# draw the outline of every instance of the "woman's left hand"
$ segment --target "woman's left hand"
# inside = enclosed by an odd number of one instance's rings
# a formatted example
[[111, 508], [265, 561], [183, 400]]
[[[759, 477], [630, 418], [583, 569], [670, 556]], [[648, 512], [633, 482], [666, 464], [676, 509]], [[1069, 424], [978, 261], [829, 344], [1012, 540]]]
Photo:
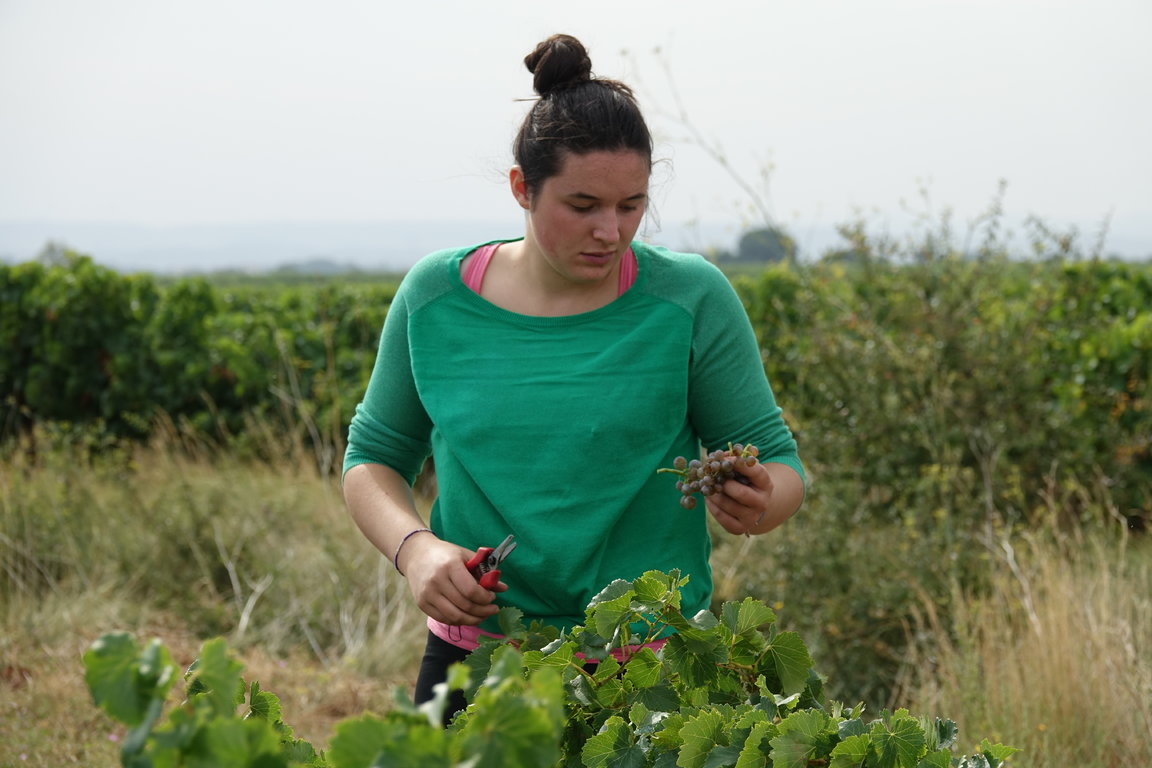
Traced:
[[755, 464], [749, 467], [738, 461], [735, 470], [747, 480], [747, 485], [733, 479], [726, 481], [719, 492], [705, 499], [707, 509], [725, 530], [735, 535], [767, 533], [792, 516], [802, 503], [805, 491], [802, 479], [791, 467], [777, 463]]

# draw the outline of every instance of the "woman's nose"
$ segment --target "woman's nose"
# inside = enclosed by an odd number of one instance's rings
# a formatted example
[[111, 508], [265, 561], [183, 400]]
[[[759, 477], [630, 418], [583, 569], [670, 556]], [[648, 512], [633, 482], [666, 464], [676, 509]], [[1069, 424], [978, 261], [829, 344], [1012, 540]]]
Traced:
[[619, 218], [617, 212], [613, 209], [606, 209], [597, 216], [593, 230], [593, 237], [599, 241], [610, 244], [616, 243], [619, 238]]

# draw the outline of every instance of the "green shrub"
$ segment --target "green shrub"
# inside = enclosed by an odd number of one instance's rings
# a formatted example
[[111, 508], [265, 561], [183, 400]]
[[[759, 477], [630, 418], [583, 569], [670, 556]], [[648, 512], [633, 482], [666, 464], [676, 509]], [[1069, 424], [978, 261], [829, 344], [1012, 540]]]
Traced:
[[[997, 768], [1017, 750], [983, 740], [976, 755], [952, 757], [958, 734], [952, 721], [914, 717], [904, 709], [864, 720], [862, 710], [824, 701], [823, 684], [799, 635], [777, 628], [772, 610], [752, 598], [726, 604], [717, 615], [706, 611], [690, 618], [679, 612], [679, 575], [650, 572], [635, 580], [610, 583], [588, 606], [585, 625], [564, 633], [524, 627], [514, 609], [504, 609], [501, 618], [510, 635], [503, 641], [488, 640], [461, 665], [454, 665], [435, 699], [417, 708], [403, 698], [384, 718], [368, 715], [339, 723], [326, 756], [294, 737], [274, 696], [243, 680], [221, 641], [210, 641], [188, 674], [188, 699], [162, 722], [161, 715], [177, 673], [162, 646], [155, 642], [141, 650], [128, 635], [106, 635], [85, 654], [86, 680], [97, 706], [130, 727], [121, 756], [124, 766], [178, 763], [349, 768], [373, 766], [584, 766], [596, 768], [767, 766], [786, 768], [828, 765], [844, 768]], [[440, 726], [449, 688], [465, 688], [471, 704], [443, 731]], [[668, 627], [676, 630], [658, 652], [645, 647], [618, 662], [610, 652], [660, 637]]]

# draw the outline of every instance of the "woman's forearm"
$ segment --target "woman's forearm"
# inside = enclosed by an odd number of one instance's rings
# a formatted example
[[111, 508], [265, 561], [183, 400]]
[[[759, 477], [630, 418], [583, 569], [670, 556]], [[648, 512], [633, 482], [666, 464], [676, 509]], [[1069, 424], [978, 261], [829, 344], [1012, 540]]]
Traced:
[[392, 563], [397, 549], [406, 535], [426, 526], [416, 509], [415, 501], [410, 487], [400, 474], [386, 466], [375, 464], [363, 464], [351, 468], [345, 475], [343, 483], [345, 501], [355, 523], [367, 539]]

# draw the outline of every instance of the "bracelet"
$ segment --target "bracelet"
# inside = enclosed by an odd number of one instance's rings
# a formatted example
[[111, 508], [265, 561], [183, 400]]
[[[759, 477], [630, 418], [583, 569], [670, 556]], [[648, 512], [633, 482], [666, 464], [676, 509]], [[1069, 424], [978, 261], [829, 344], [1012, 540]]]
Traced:
[[759, 516], [755, 522], [745, 530], [744, 537], [751, 537], [751, 531], [758, 527], [763, 521], [766, 515], [768, 510], [766, 508]]
[[403, 572], [399, 569], [398, 562], [398, 557], [402, 548], [409, 538], [418, 533], [425, 532], [433, 532], [428, 528], [419, 528], [411, 531], [402, 538], [396, 549], [392, 559], [395, 570], [403, 576]]

